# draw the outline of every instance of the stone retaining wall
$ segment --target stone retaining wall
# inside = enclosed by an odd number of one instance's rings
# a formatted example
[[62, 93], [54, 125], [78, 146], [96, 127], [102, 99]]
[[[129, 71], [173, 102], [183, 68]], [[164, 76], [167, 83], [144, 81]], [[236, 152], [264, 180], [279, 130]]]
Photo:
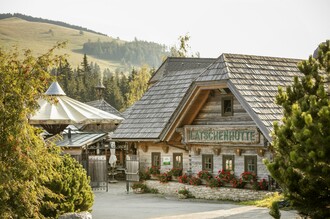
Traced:
[[158, 181], [152, 180], [148, 180], [144, 183], [150, 188], [158, 189], [159, 193], [163, 194], [172, 195], [177, 195], [177, 191], [185, 187], [187, 189], [188, 189], [195, 198], [203, 199], [216, 200], [224, 200], [241, 201], [256, 200], [261, 199], [271, 192], [267, 191], [258, 191], [246, 189], [240, 189], [224, 187], [216, 188], [211, 188], [204, 185], [195, 186], [183, 184], [176, 182], [161, 183]]

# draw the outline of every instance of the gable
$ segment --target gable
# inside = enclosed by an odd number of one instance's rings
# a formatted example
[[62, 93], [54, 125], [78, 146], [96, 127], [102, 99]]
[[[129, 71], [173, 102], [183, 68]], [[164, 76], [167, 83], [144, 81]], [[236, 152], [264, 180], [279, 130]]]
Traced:
[[[194, 125], [239, 125], [254, 124], [253, 120], [242, 106], [235, 96], [230, 92], [226, 93], [222, 92], [218, 89], [209, 90], [211, 91], [207, 100], [192, 123]], [[225, 110], [223, 105], [225, 100], [229, 100], [232, 104], [232, 115], [224, 115], [223, 111]]]

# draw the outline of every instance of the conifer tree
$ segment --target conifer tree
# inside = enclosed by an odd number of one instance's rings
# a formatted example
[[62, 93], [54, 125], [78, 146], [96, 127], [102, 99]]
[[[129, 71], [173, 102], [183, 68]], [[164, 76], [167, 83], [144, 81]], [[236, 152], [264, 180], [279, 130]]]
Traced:
[[45, 216], [51, 218], [57, 218], [61, 215], [67, 212], [78, 212], [90, 210], [93, 204], [94, 196], [91, 188], [89, 184], [90, 181], [85, 170], [78, 162], [67, 154], [61, 157], [61, 162], [55, 166], [58, 175], [51, 180], [45, 185], [50, 189], [59, 196], [47, 195], [42, 199], [44, 203], [41, 208], [41, 213]]
[[279, 93], [276, 99], [277, 103], [283, 107], [283, 120], [274, 124], [273, 146], [274, 152], [274, 157], [273, 161], [266, 161], [267, 166], [272, 176], [279, 184], [283, 190], [286, 197], [291, 201], [293, 206], [303, 215], [307, 215], [313, 218], [330, 218], [330, 108], [329, 93], [326, 88], [329, 84], [330, 70], [330, 40], [325, 43], [320, 44], [317, 59], [310, 56], [308, 60], [299, 63], [298, 67], [302, 74], [301, 78], [295, 77], [293, 85], [286, 88], [285, 93], [281, 87]]

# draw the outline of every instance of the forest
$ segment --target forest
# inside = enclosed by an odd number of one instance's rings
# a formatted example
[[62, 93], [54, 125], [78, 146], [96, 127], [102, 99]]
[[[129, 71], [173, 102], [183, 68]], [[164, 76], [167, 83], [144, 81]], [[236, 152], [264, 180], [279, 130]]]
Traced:
[[108, 68], [101, 72], [100, 67], [95, 63], [89, 63], [87, 56], [85, 53], [81, 64], [78, 68], [74, 69], [71, 67], [69, 63], [61, 64], [57, 69], [53, 69], [52, 74], [56, 76], [60, 84], [67, 96], [82, 102], [89, 102], [97, 99], [95, 87], [101, 79], [105, 88], [103, 95], [104, 100], [114, 107], [119, 111], [123, 111], [130, 106], [136, 101], [141, 98], [143, 94], [148, 88], [148, 82], [154, 70], [145, 65], [136, 69], [134, 67], [128, 76], [122, 72], [117, 71], [112, 73]]
[[169, 55], [165, 45], [161, 45], [157, 43], [137, 40], [135, 37], [135, 40], [131, 42], [126, 42], [122, 43], [117, 41], [106, 42], [102, 42], [99, 40], [95, 42], [88, 42], [84, 43], [82, 51], [84, 53], [101, 59], [110, 60], [120, 61], [122, 65], [129, 66], [135, 66], [140, 65], [143, 63], [153, 67], [159, 66], [165, 57]]

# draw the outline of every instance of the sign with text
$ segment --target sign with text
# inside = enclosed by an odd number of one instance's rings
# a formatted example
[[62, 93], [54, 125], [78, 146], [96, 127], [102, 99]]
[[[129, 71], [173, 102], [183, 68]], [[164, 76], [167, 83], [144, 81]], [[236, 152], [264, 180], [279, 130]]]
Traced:
[[168, 156], [164, 157], [163, 158], [163, 165], [170, 165], [171, 163], [171, 158]]
[[259, 133], [256, 127], [251, 127], [229, 126], [224, 127], [212, 126], [185, 126], [184, 128], [185, 142], [188, 143], [246, 143], [259, 143]]

